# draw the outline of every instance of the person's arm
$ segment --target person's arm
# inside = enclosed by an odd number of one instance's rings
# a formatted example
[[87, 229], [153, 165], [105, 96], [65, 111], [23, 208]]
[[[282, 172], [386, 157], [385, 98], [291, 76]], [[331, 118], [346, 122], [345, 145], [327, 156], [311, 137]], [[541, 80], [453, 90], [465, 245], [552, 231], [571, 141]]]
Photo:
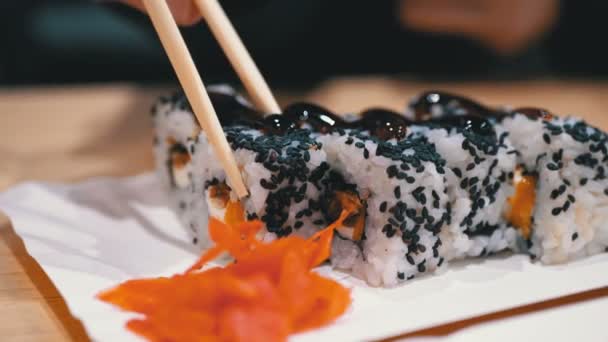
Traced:
[[400, 0], [399, 12], [402, 23], [408, 28], [416, 31], [436, 33], [466, 37], [477, 41], [498, 54], [508, 56], [520, 53], [536, 42], [543, 38], [553, 27], [557, 20], [559, 12], [559, 0], [470, 0], [466, 1], [458, 0]]

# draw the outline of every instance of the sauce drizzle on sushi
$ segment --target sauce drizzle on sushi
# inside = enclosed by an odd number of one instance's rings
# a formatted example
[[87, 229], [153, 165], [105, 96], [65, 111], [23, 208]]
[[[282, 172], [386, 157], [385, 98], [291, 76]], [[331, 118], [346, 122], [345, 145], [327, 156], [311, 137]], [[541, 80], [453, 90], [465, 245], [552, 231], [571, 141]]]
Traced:
[[329, 133], [336, 129], [358, 129], [366, 131], [371, 135], [383, 140], [395, 139], [400, 140], [406, 136], [408, 127], [414, 123], [421, 124], [426, 124], [448, 128], [453, 127], [472, 131], [477, 134], [486, 135], [493, 134], [493, 120], [499, 121], [515, 112], [525, 115], [531, 119], [550, 120], [553, 116], [549, 111], [540, 108], [524, 107], [510, 111], [488, 107], [469, 98], [445, 92], [435, 91], [424, 92], [408, 105], [413, 114], [414, 121], [409, 120], [402, 114], [386, 109], [374, 108], [363, 111], [360, 115], [360, 119], [352, 121], [347, 121], [323, 107], [312, 103], [300, 102], [289, 105], [284, 110], [282, 114], [273, 114], [265, 117], [253, 108], [231, 94], [219, 91], [210, 90], [209, 94], [213, 104], [220, 116], [220, 122], [225, 126], [243, 124], [263, 131], [267, 134], [281, 135], [291, 130], [302, 128], [308, 128], [316, 132], [324, 134]]

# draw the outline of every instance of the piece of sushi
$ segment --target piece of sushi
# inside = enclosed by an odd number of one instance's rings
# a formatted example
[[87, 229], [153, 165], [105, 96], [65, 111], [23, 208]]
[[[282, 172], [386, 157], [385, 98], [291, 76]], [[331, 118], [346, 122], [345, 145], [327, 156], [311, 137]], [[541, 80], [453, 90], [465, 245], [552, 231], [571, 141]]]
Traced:
[[[412, 135], [399, 139], [381, 139], [362, 129], [345, 129], [321, 136], [331, 169], [352, 184], [353, 191], [365, 201], [366, 211], [362, 234], [342, 235], [334, 241], [332, 264], [341, 269], [350, 270], [373, 285], [394, 285], [401, 281], [413, 278], [420, 273], [432, 272], [443, 264], [445, 260], [439, 250], [442, 244], [439, 234], [451, 220], [444, 166], [445, 162], [425, 137]], [[375, 114], [368, 112], [367, 116]]]
[[259, 218], [266, 225], [258, 238], [269, 240], [293, 234], [308, 236], [332, 222], [346, 209], [351, 214], [336, 231], [331, 262], [334, 267], [348, 271], [376, 286], [392, 286], [412, 278], [444, 268], [450, 260], [483, 256], [509, 249], [530, 254], [546, 263], [554, 263], [605, 251], [608, 233], [601, 223], [608, 197], [603, 165], [607, 163], [605, 134], [574, 119], [544, 118], [532, 109], [508, 110], [488, 108], [465, 98], [437, 92], [425, 93], [412, 101], [405, 114], [379, 109], [368, 110], [357, 117], [342, 118], [317, 105], [299, 103], [286, 107], [282, 115], [271, 115], [264, 118], [229, 87], [210, 87], [209, 92], [250, 194], [248, 198], [239, 201], [182, 94], [163, 99], [154, 106], [155, 146], [158, 174], [168, 191], [171, 205], [196, 244], [206, 249], [210, 243], [206, 228], [208, 214], [228, 223]]
[[434, 105], [426, 99], [438, 94], [432, 92], [421, 94], [420, 99], [412, 102], [407, 115], [418, 124], [412, 127], [413, 134], [427, 137], [446, 162], [449, 204], [452, 210], [452, 222], [441, 234], [442, 239], [451, 247], [447, 249], [449, 259], [482, 256], [502, 251], [514, 244], [516, 233], [508, 222], [503, 219], [503, 210], [509, 197], [513, 194], [512, 176], [516, 165], [516, 150], [512, 145], [504, 128], [482, 113], [466, 111], [464, 106], [449, 101], [447, 106]]
[[493, 109], [465, 98], [438, 92], [426, 92], [413, 101], [408, 115], [422, 112], [422, 120], [470, 116], [484, 118], [490, 121], [495, 129], [500, 131], [503, 142], [515, 158], [515, 165], [506, 178], [509, 182], [513, 193], [503, 207], [504, 222], [518, 229], [518, 234], [514, 238], [512, 232], [506, 231], [507, 241], [516, 252], [528, 252], [533, 258], [549, 264], [558, 263], [606, 251], [608, 244], [608, 225], [604, 224], [608, 194], [608, 181], [605, 174], [608, 160], [607, 137], [605, 133], [581, 120], [572, 117], [560, 118], [543, 109], [536, 108], [502, 109]]
[[[518, 162], [522, 167], [522, 172], [529, 175], [530, 181], [535, 182], [533, 199], [529, 199], [532, 206], [532, 213], [529, 238], [526, 247], [531, 255], [545, 263], [559, 263], [605, 251], [608, 245], [608, 180], [606, 176], [608, 165], [607, 135], [581, 120], [573, 118], [559, 118], [545, 112], [523, 109], [514, 111], [502, 120], [502, 124], [510, 134], [514, 146], [519, 151]], [[522, 196], [533, 197], [529, 193]]]
[[[160, 177], [170, 194], [170, 201], [182, 223], [190, 231], [194, 243], [208, 248], [210, 242], [207, 236], [206, 227], [208, 215], [229, 223], [260, 218], [266, 225], [266, 234], [260, 238], [272, 239], [298, 232], [304, 236], [311, 236], [320, 227], [325, 225], [324, 215], [320, 212], [320, 198], [322, 190], [322, 180], [328, 175], [329, 167], [321, 144], [308, 130], [296, 130], [281, 134], [268, 134], [247, 122], [230, 121], [233, 125], [226, 125], [225, 132], [246, 185], [252, 195], [240, 201], [232, 190], [220, 164], [190, 109], [183, 110], [187, 103], [183, 95], [176, 95], [168, 99], [162, 99], [153, 109], [156, 132], [156, 159]], [[223, 87], [211, 87], [209, 91], [215, 106], [224, 110], [223, 123], [229, 120], [228, 115], [241, 118], [256, 114], [247, 102], [237, 97], [231, 89]]]

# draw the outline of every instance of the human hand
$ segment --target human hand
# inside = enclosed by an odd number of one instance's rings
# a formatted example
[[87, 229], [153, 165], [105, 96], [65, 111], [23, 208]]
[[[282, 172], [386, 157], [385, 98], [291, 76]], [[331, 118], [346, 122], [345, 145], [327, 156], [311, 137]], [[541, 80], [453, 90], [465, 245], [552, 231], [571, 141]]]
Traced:
[[[194, 24], [200, 21], [201, 17], [200, 13], [193, 0], [166, 0], [176, 22], [180, 25], [189, 26]], [[121, 2], [136, 8], [144, 12], [146, 11], [142, 0], [118, 0]]]
[[500, 54], [509, 55], [519, 52], [550, 30], [557, 21], [559, 10], [559, 0], [401, 0], [399, 13], [402, 24], [412, 30], [462, 35], [478, 41]]

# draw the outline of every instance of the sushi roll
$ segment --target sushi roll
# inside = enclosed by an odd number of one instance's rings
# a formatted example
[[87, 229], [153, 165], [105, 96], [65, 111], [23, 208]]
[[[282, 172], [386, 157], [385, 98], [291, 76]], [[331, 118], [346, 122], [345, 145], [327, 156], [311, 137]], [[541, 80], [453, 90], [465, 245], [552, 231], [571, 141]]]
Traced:
[[[608, 165], [607, 134], [579, 119], [571, 118], [558, 118], [544, 110], [525, 108], [511, 111], [502, 121], [502, 125], [509, 131], [514, 147], [519, 151], [518, 160], [522, 174], [529, 175], [520, 177], [521, 197], [527, 197], [531, 207], [530, 230], [526, 248], [531, 256], [549, 264], [560, 263], [605, 251], [608, 245], [608, 226], [606, 222], [608, 211], [608, 180], [605, 175]], [[535, 183], [534, 191], [525, 190], [525, 182]]]
[[216, 86], [208, 89], [250, 196], [239, 201], [183, 94], [161, 99], [152, 110], [155, 129], [155, 152], [158, 174], [168, 192], [171, 205], [195, 244], [205, 248], [210, 245], [206, 227], [209, 215], [227, 223], [258, 219], [265, 223], [259, 239], [270, 240], [294, 234], [308, 237], [337, 219], [344, 209], [350, 214], [336, 230], [331, 260], [333, 267], [350, 272], [375, 286], [392, 286], [445, 268], [451, 260], [484, 256], [506, 250], [526, 253], [545, 263], [556, 263], [604, 251], [608, 243], [608, 231], [602, 224], [608, 196], [606, 134], [581, 121], [570, 118], [560, 119], [541, 110], [527, 108], [512, 110], [484, 106], [464, 97], [438, 92], [426, 92], [411, 101], [404, 114], [376, 108], [352, 116], [339, 116], [317, 105], [297, 102], [283, 109], [283, 113], [264, 117], [231, 88]]
[[207, 140], [205, 133], [201, 131], [183, 95], [179, 94], [168, 99], [162, 99], [153, 109], [157, 134], [156, 159], [160, 177], [170, 194], [170, 201], [182, 223], [190, 232], [193, 242], [207, 248], [210, 242], [206, 233], [207, 214], [228, 223], [260, 218], [266, 225], [266, 234], [259, 238], [272, 239], [298, 232], [304, 236], [309, 236], [326, 223], [320, 209], [321, 182], [330, 171], [321, 143], [307, 130], [290, 130], [284, 134], [272, 134], [280, 129], [284, 119], [279, 115], [268, 117], [264, 125], [254, 120], [262, 116], [253, 110], [249, 104], [228, 87], [210, 87], [208, 91], [215, 106], [224, 114], [221, 120], [246, 186], [253, 195], [239, 201], [232, 190], [220, 164]]
[[359, 121], [343, 123], [346, 128], [335, 130], [318, 138], [323, 142], [331, 169], [352, 184], [352, 191], [365, 201], [366, 211], [363, 234], [341, 235], [335, 240], [332, 255], [332, 263], [335, 267], [353, 272], [373, 285], [391, 286], [423, 273], [432, 272], [444, 264], [445, 258], [439, 250], [443, 244], [438, 234], [451, 222], [445, 173], [445, 162], [426, 138], [407, 134], [408, 122], [399, 114], [377, 109], [363, 112]]
[[503, 209], [513, 192], [511, 179], [516, 165], [516, 151], [508, 138], [509, 133], [487, 114], [487, 109], [467, 99], [448, 94], [430, 91], [422, 94], [410, 103], [406, 116], [417, 123], [412, 128], [415, 135], [425, 136], [434, 145], [438, 152], [446, 161], [449, 204], [452, 210], [452, 223], [441, 234], [442, 240], [448, 242], [449, 259], [481, 256], [502, 251], [514, 244], [516, 233], [510, 225], [503, 220]]
[[[505, 237], [511, 248], [517, 252], [526, 252], [533, 258], [548, 264], [560, 263], [605, 251], [608, 245], [608, 228], [602, 223], [608, 196], [605, 172], [608, 160], [607, 137], [605, 133], [581, 120], [570, 117], [560, 118], [543, 109], [527, 107], [512, 110], [490, 108], [466, 98], [439, 92], [425, 92], [412, 101], [407, 115], [417, 115], [420, 120], [436, 120], [468, 117], [488, 120], [499, 134], [501, 142], [515, 161], [514, 166], [510, 161], [504, 170], [509, 173], [499, 175], [502, 183], [505, 179], [511, 194], [503, 205], [503, 221], [517, 230], [517, 235], [507, 230]], [[499, 165], [508, 158], [502, 156], [499, 160]]]

